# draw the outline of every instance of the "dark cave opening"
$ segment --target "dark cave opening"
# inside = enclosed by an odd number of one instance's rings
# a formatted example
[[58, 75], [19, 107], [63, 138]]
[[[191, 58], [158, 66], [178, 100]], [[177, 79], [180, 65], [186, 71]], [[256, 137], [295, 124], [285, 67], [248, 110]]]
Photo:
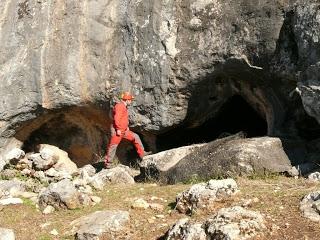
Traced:
[[181, 126], [163, 134], [157, 137], [157, 150], [161, 151], [192, 144], [208, 142], [215, 140], [215, 139], [226, 135], [233, 134], [241, 131], [245, 132], [247, 137], [255, 137], [267, 135], [267, 128], [268, 128], [266, 120], [261, 117], [241, 96], [235, 95], [227, 100], [227, 101], [220, 109], [216, 116], [210, 119], [209, 119], [200, 126], [193, 128], [188, 128], [184, 126]]
[[[103, 157], [104, 150], [106, 143], [106, 131], [100, 127], [99, 121], [99, 115], [96, 116], [87, 112], [83, 113], [79, 109], [56, 114], [44, 121], [39, 123], [27, 136], [24, 140], [21, 136], [23, 143], [22, 149], [26, 152], [38, 152], [40, 144], [47, 144], [55, 146], [67, 152], [70, 159], [79, 167], [95, 162]], [[20, 130], [23, 134], [24, 129]]]

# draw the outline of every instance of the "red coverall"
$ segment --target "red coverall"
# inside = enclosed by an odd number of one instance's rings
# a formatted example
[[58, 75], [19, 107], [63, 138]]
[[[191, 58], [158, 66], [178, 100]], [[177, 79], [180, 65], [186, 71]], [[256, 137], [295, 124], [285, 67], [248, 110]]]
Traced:
[[[111, 138], [109, 144], [108, 143], [105, 159], [105, 166], [110, 165], [115, 155], [118, 145], [121, 141], [123, 138], [128, 140], [133, 143], [140, 158], [144, 157], [144, 149], [141, 141], [138, 135], [135, 133], [129, 130], [128, 126], [129, 122], [128, 117], [128, 111], [126, 106], [124, 102], [122, 101], [121, 101], [114, 106], [113, 111], [113, 123], [111, 127]], [[121, 131], [121, 135], [119, 137], [116, 133], [116, 129]]]

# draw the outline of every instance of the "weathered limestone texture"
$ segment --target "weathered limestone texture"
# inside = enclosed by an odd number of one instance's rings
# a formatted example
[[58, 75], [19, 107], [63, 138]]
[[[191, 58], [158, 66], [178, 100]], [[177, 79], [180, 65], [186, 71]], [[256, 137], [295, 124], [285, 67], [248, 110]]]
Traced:
[[101, 153], [107, 140], [108, 127], [111, 121], [109, 114], [110, 106], [122, 90], [131, 90], [136, 98], [131, 114], [132, 128], [144, 136], [150, 148], [156, 148], [154, 139], [160, 134], [179, 126], [192, 128], [200, 125], [210, 118], [215, 117], [225, 102], [234, 95], [240, 95], [267, 123], [267, 134], [297, 138], [309, 133], [314, 126], [309, 124], [305, 111], [320, 122], [319, 97], [319, 3], [315, 0], [298, 0], [294, 1], [272, 0], [255, 1], [239, 0], [149, 0], [145, 1], [113, 0], [62, 0], [58, 1], [2, 0], [0, 4], [0, 101], [0, 148], [5, 152], [7, 146], [23, 146], [28, 150], [41, 143], [53, 144], [68, 152], [71, 159], [84, 165]]

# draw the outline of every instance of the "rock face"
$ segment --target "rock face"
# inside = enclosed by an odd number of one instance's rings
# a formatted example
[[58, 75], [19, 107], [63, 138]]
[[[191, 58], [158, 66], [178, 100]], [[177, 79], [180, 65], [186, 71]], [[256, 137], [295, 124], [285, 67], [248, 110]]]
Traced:
[[[108, 113], [112, 103], [122, 90], [131, 90], [136, 96], [135, 106], [131, 111], [132, 123], [131, 127], [142, 134], [150, 148], [157, 149], [156, 139], [159, 135], [177, 127], [192, 128], [199, 126], [207, 120], [217, 116], [227, 100], [238, 95], [266, 122], [265, 134], [296, 138], [319, 137], [313, 130], [320, 128], [303, 110], [320, 122], [319, 100], [319, 63], [318, 38], [319, 34], [318, 1], [300, 0], [292, 1], [264, 0], [257, 3], [244, 0], [236, 0], [148, 1], [106, 1], [33, 1], [1, 0], [0, 5], [0, 77], [1, 81], [0, 92], [2, 101], [0, 105], [0, 145], [2, 152], [6, 152], [6, 146], [22, 146], [30, 150], [40, 143], [54, 144], [68, 152], [71, 158], [80, 166], [90, 163], [96, 157], [103, 154], [104, 145], [108, 137], [106, 133], [111, 120]], [[248, 126], [255, 135], [254, 126]], [[295, 88], [301, 95], [292, 92]], [[228, 118], [236, 116], [231, 112]]]

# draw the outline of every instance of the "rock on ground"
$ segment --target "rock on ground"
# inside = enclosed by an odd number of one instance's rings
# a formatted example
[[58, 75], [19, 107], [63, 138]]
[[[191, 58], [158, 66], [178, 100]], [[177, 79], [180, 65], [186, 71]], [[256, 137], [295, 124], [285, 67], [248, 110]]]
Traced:
[[15, 240], [15, 235], [12, 229], [0, 228], [0, 240]]
[[278, 138], [266, 137], [252, 138], [248, 139], [244, 138], [240, 135], [235, 135], [213, 141], [197, 149], [189, 154], [168, 170], [162, 172], [159, 170], [159, 180], [162, 182], [172, 184], [189, 180], [192, 177], [203, 179], [226, 177], [232, 177], [242, 175], [247, 175], [288, 172], [291, 168], [291, 164], [283, 148], [281, 140]]
[[71, 230], [66, 233], [69, 235], [75, 235], [76, 240], [94, 239], [98, 239], [102, 234], [112, 236], [113, 234], [123, 230], [126, 226], [129, 221], [129, 213], [125, 211], [98, 211], [93, 213], [86, 216], [81, 217], [75, 220], [70, 224]]
[[199, 208], [207, 208], [211, 205], [216, 201], [229, 198], [237, 192], [239, 191], [237, 184], [233, 179], [227, 179], [223, 180], [211, 180], [206, 183], [195, 184], [189, 189], [177, 195], [176, 202], [176, 209], [183, 213], [191, 213], [195, 210]]
[[73, 209], [77, 208], [81, 206], [81, 195], [74, 186], [70, 180], [66, 179], [63, 180], [57, 183], [53, 183], [49, 185], [46, 189], [39, 194], [39, 205], [41, 209], [43, 209], [47, 206], [50, 205], [56, 208], [56, 209], [63, 208]]
[[320, 191], [316, 192], [313, 192], [304, 196], [300, 203], [300, 211], [302, 212], [303, 216], [311, 220], [316, 222], [320, 222]]
[[218, 211], [214, 216], [204, 221], [204, 223], [191, 223], [189, 219], [182, 219], [177, 222], [165, 235], [164, 239], [169, 240], [184, 239], [195, 240], [193, 239], [200, 240], [212, 239], [221, 240], [242, 240], [251, 238], [255, 236], [266, 228], [264, 223], [264, 219], [262, 215], [258, 212], [247, 210], [238, 206], [228, 208], [223, 208]]

